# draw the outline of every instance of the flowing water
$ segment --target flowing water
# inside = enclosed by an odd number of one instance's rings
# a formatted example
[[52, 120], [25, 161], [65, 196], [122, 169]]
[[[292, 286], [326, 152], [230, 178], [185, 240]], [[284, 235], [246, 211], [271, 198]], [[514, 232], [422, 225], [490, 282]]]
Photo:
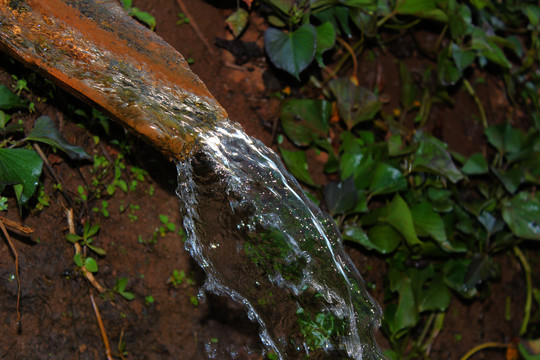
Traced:
[[128, 17], [115, 0], [32, 0], [18, 1], [0, 0], [0, 48], [43, 72], [82, 98], [93, 102], [122, 124], [177, 161], [180, 205], [188, 235], [187, 248], [208, 275], [204, 290], [228, 296], [245, 305], [250, 318], [259, 323], [261, 342], [281, 359], [383, 359], [371, 333], [380, 320], [380, 309], [365, 291], [363, 280], [342, 247], [340, 235], [333, 220], [307, 199], [297, 182], [284, 168], [277, 155], [257, 140], [249, 137], [235, 124], [226, 119], [226, 113], [176, 51], [153, 33]]
[[361, 277], [342, 247], [339, 233], [333, 220], [306, 197], [297, 182], [284, 168], [277, 155], [257, 140], [249, 137], [235, 124], [225, 121], [215, 129], [200, 135], [200, 151], [184, 161], [177, 162], [178, 176], [178, 194], [185, 227], [188, 235], [187, 248], [208, 275], [204, 290], [228, 296], [244, 304], [251, 319], [260, 324], [262, 342], [282, 359], [304, 358], [307, 354], [312, 359], [383, 359], [371, 334], [380, 319], [380, 309], [366, 292]]

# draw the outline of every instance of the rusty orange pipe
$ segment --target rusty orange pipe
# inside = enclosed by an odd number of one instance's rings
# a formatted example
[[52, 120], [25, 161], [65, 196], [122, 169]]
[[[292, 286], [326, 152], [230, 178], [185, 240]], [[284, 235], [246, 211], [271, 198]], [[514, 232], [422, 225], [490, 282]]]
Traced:
[[174, 49], [154, 33], [130, 18], [115, 0], [0, 0], [0, 49], [7, 52], [27, 65], [39, 71], [75, 95], [96, 105], [122, 125], [149, 142], [169, 157], [180, 159], [189, 154], [195, 144], [198, 135], [228, 116], [202, 82], [190, 69], [183, 57]]

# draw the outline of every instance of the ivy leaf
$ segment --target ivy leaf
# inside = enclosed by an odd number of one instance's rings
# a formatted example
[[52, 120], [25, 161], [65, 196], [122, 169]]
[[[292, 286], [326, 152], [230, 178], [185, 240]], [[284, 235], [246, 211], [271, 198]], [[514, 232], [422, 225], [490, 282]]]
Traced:
[[415, 326], [419, 320], [419, 316], [417, 306], [414, 295], [411, 278], [407, 274], [392, 268], [389, 273], [390, 285], [390, 290], [399, 294], [399, 298], [397, 308], [389, 319], [391, 326], [392, 332], [397, 338], [403, 330]]
[[410, 246], [415, 247], [423, 243], [418, 238], [414, 226], [412, 214], [410, 209], [406, 202], [402, 199], [400, 195], [396, 194], [391, 202], [386, 207], [386, 213], [382, 220], [396, 229], [405, 239]]
[[280, 116], [285, 134], [291, 139], [296, 146], [309, 146], [314, 141], [320, 138], [326, 137], [329, 129], [329, 120], [332, 109], [331, 103], [325, 100], [317, 99], [289, 99], [283, 103]]
[[432, 205], [428, 202], [422, 202], [412, 207], [411, 211], [413, 218], [414, 225], [418, 235], [430, 236], [438, 242], [438, 243], [443, 244], [447, 243], [447, 237], [443, 220], [439, 214], [432, 210]]
[[0, 110], [5, 110], [25, 108], [27, 103], [9, 90], [6, 86], [0, 84]]
[[464, 173], [468, 175], [476, 175], [487, 174], [489, 170], [487, 162], [484, 156], [480, 153], [475, 153], [466, 161], [461, 170]]
[[478, 294], [476, 287], [467, 287], [465, 284], [465, 280], [468, 268], [471, 263], [471, 259], [451, 259], [446, 262], [443, 269], [445, 282], [450, 288], [455, 290], [463, 297], [468, 299], [472, 298]]
[[461, 77], [463, 71], [467, 68], [473, 63], [476, 56], [474, 52], [469, 50], [465, 50], [460, 47], [456, 44], [451, 44], [451, 54], [458, 71]]
[[484, 30], [476, 27], [472, 34], [471, 49], [477, 50], [480, 55], [497, 64], [501, 66], [506, 69], [510, 69], [511, 65], [504, 53], [502, 49], [493, 41], [492, 37], [487, 36]]
[[415, 154], [413, 165], [413, 170], [418, 171], [429, 171], [447, 177], [451, 182], [455, 183], [464, 177], [456, 167], [447, 149], [447, 145], [434, 137], [421, 136], [419, 142], [419, 146]]
[[344, 213], [354, 208], [358, 199], [357, 191], [355, 187], [353, 178], [351, 177], [342, 182], [330, 182], [324, 187], [323, 192], [325, 200], [329, 210], [330, 214], [335, 215]]
[[313, 25], [307, 23], [292, 32], [285, 32], [275, 28], [270, 28], [266, 30], [264, 37], [265, 49], [272, 63], [278, 68], [286, 71], [300, 81], [299, 74], [312, 62], [316, 52], [317, 39], [317, 31]]
[[420, 312], [427, 311], [445, 311], [448, 307], [450, 303], [451, 298], [451, 294], [447, 286], [444, 282], [442, 276], [438, 276], [433, 279], [427, 289], [422, 291], [421, 292], [418, 308]]
[[27, 138], [30, 141], [37, 141], [45, 143], [63, 151], [73, 160], [92, 160], [92, 157], [86, 153], [82, 147], [72, 145], [67, 142], [57, 128], [52, 120], [49, 116], [41, 116], [36, 121], [33, 128]]
[[520, 151], [524, 142], [524, 138], [523, 133], [519, 130], [512, 127], [508, 122], [503, 124], [498, 124], [489, 126], [485, 131], [485, 134], [489, 143], [499, 151], [502, 155], [516, 153]]
[[506, 189], [512, 194], [514, 194], [522, 183], [523, 183], [525, 179], [525, 175], [523, 169], [520, 167], [516, 167], [506, 170], [507, 171], [497, 169], [493, 167], [490, 169], [503, 184]]
[[441, 9], [437, 8], [435, 0], [396, 0], [395, 12], [404, 15], [412, 15], [418, 17], [430, 19], [446, 23], [448, 21], [448, 17]]
[[367, 121], [372, 119], [380, 109], [382, 105], [374, 93], [362, 87], [359, 87], [348, 78], [339, 78], [330, 81], [329, 85], [337, 100], [339, 114], [346, 124], [349, 130], [362, 121]]
[[515, 236], [525, 239], [536, 240], [540, 240], [540, 199], [527, 192], [520, 192], [517, 195], [510, 199], [506, 198], [502, 200], [502, 215], [504, 220], [513, 232]]
[[0, 185], [20, 185], [19, 190], [17, 192], [19, 205], [25, 204], [35, 192], [42, 169], [42, 161], [38, 154], [32, 150], [21, 148], [7, 149], [9, 148], [0, 148]]
[[489, 280], [497, 277], [499, 272], [497, 265], [493, 259], [493, 258], [485, 254], [475, 254], [467, 270], [464, 281], [464, 285], [465, 289], [472, 289], [485, 282]]
[[245, 28], [248, 22], [249, 17], [249, 13], [243, 8], [239, 8], [239, 9], [229, 16], [225, 21], [226, 24], [233, 34], [235, 38], [241, 34]]
[[324, 52], [334, 47], [336, 39], [336, 33], [334, 28], [330, 22], [324, 22], [324, 23], [316, 27], [317, 37], [317, 44], [315, 57], [320, 67], [322, 68], [325, 66], [323, 60], [322, 56]]
[[317, 186], [312, 179], [308, 171], [308, 167], [305, 152], [301, 151], [290, 151], [280, 147], [280, 151], [286, 165], [289, 170], [297, 179], [307, 184], [312, 186], [317, 187]]
[[377, 164], [373, 172], [373, 176], [369, 188], [370, 192], [374, 195], [379, 194], [387, 194], [407, 189], [407, 182], [405, 178], [402, 174], [400, 170], [385, 163], [377, 163]]
[[394, 228], [389, 225], [385, 224], [377, 225], [370, 228], [368, 232], [368, 236], [367, 241], [363, 244], [366, 248], [375, 250], [382, 254], [390, 254], [398, 247], [402, 240], [402, 238], [398, 232]]

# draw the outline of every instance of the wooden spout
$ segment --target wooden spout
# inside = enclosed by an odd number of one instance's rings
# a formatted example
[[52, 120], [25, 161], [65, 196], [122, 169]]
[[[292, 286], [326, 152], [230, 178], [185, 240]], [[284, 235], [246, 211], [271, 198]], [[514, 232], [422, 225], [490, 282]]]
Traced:
[[152, 144], [167, 156], [180, 159], [189, 154], [196, 141], [198, 134], [214, 127], [216, 123], [227, 117], [227, 113], [212, 96], [204, 84], [190, 69], [183, 57], [174, 49], [154, 33], [130, 18], [115, 0], [0, 0], [0, 50], [6, 51], [27, 65], [39, 71], [72, 93], [102, 109], [122, 125]]

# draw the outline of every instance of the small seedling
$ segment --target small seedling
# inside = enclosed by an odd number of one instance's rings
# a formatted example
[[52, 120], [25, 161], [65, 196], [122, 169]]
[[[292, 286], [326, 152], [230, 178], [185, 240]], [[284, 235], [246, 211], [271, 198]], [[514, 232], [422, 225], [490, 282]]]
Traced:
[[106, 200], [102, 200], [101, 204], [101, 208], [95, 207], [91, 210], [94, 212], [101, 212], [104, 217], [108, 218], [110, 214], [108, 210], [108, 206], [109, 206], [108, 202]]
[[171, 277], [167, 280], [167, 284], [169, 284], [176, 288], [180, 286], [184, 280], [186, 276], [184, 271], [182, 270], [179, 271], [175, 269], [176, 270], [173, 270]]
[[180, 26], [184, 24], [188, 24], [190, 21], [190, 20], [183, 12], [179, 12], [178, 15], [178, 19], [176, 23], [176, 25]]
[[113, 291], [119, 294], [127, 300], [131, 301], [136, 297], [133, 293], [126, 291], [126, 287], [128, 283], [128, 278], [118, 278], [116, 281], [116, 285], [114, 286]]
[[155, 300], [152, 295], [149, 295], [145, 297], [145, 304], [148, 306], [154, 304]]
[[67, 240], [73, 243], [79, 243], [83, 246], [86, 246], [97, 254], [102, 256], [106, 255], [106, 251], [99, 247], [92, 245], [93, 239], [92, 237], [99, 232], [100, 226], [98, 225], [92, 225], [88, 222], [84, 224], [83, 232], [82, 236], [75, 234], [67, 234], [66, 237]]

